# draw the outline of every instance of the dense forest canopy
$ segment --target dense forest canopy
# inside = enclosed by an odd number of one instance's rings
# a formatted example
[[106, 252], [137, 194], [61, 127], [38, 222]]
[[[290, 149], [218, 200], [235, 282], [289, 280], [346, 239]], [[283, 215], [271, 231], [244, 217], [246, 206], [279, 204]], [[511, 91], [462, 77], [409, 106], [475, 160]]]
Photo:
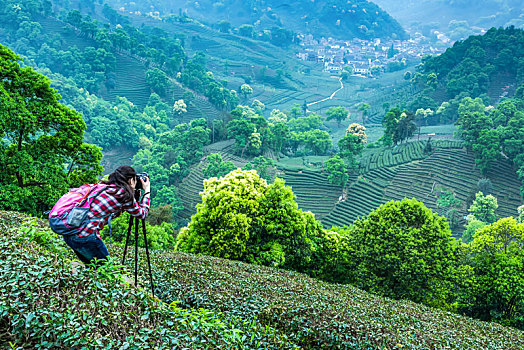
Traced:
[[50, 87], [50, 81], [44, 76], [36, 72], [31, 67], [23, 68], [19, 66], [20, 57], [4, 46], [0, 45], [0, 208], [4, 209], [25, 211], [37, 215], [50, 208], [59, 197], [69, 188], [79, 186], [87, 182], [96, 181], [102, 170], [100, 163], [102, 156], [100, 147], [83, 143], [83, 136], [86, 126], [80, 114], [76, 111], [60, 103], [60, 95]]
[[303, 33], [310, 33], [316, 36], [330, 36], [350, 39], [354, 37], [366, 39], [391, 37], [401, 39], [408, 36], [402, 26], [372, 2], [362, 0], [349, 2], [340, 0], [316, 1], [305, 1], [291, 0], [287, 1], [265, 0], [252, 0], [248, 1], [232, 0], [215, 1], [207, 0], [190, 2], [186, 1], [160, 1], [142, 0], [131, 3], [118, 0], [108, 1], [116, 8], [124, 8], [129, 11], [134, 11], [138, 10], [144, 13], [159, 11], [163, 17], [172, 14], [178, 15], [184, 13], [208, 23], [215, 23], [221, 21], [225, 21], [236, 27], [244, 25], [255, 26], [258, 31], [271, 28], [276, 26]]
[[453, 122], [457, 119], [458, 104], [462, 98], [467, 97], [475, 98], [480, 97], [488, 104], [495, 105], [503, 97], [509, 97], [514, 94], [518, 86], [524, 82], [524, 30], [513, 27], [506, 28], [492, 28], [483, 35], [472, 36], [465, 40], [456, 42], [442, 54], [437, 56], [428, 56], [423, 58], [418, 70], [411, 78], [412, 85], [420, 92], [414, 95], [409, 105], [410, 109], [415, 112], [419, 109], [430, 109], [434, 112], [428, 121], [432, 123], [446, 123]]

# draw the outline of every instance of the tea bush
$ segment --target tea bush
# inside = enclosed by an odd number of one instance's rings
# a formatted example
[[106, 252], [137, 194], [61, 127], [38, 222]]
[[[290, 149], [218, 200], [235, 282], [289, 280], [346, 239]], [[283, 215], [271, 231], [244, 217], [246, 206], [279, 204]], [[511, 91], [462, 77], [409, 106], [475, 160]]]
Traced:
[[177, 252], [164, 252], [153, 257], [154, 273], [158, 295], [165, 301], [182, 300], [183, 306], [202, 307], [246, 320], [256, 320], [259, 324], [273, 327], [305, 349], [516, 349], [524, 348], [524, 332], [494, 323], [488, 323], [403, 300], [395, 300], [370, 294], [349, 285], [331, 284], [310, 278], [300, 273], [217, 258]]
[[243, 348], [294, 349], [293, 343], [270, 327], [262, 326], [253, 320], [239, 320], [231, 315], [226, 315], [210, 310], [181, 307], [180, 302], [174, 299], [169, 305], [151, 297], [144, 289], [131, 287], [122, 280], [122, 269], [117, 265], [109, 264], [98, 270], [79, 268], [72, 274], [71, 262], [66, 257], [70, 253], [61, 239], [49, 230], [41, 220], [29, 219], [20, 214], [0, 211], [0, 306], [0, 349], [9, 346], [15, 349], [36, 348], [40, 349], [59, 348], [92, 349], [215, 349], [219, 348], [230, 349]]

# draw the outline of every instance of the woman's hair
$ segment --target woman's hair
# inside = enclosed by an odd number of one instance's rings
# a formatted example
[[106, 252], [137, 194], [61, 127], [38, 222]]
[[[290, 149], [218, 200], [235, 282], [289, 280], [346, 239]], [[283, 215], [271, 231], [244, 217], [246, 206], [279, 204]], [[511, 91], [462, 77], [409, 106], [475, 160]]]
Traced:
[[116, 185], [116, 186], [124, 189], [124, 194], [123, 199], [124, 203], [132, 201], [134, 197], [134, 193], [129, 183], [130, 179], [136, 178], [136, 172], [133, 168], [129, 166], [124, 165], [117, 168], [114, 172], [110, 174], [108, 180], [104, 181], [101, 181], [101, 183], [111, 185]]

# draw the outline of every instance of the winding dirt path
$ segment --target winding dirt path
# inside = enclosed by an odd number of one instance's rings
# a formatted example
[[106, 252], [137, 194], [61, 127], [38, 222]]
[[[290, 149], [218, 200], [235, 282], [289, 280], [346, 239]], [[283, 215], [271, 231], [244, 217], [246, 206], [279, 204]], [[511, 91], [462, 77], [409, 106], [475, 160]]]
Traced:
[[[333, 99], [336, 94], [337, 93], [344, 88], [343, 82], [341, 77], [338, 78], [340, 84], [340, 88], [335, 91], [328, 97], [314, 102], [308, 103], [307, 102], [306, 106], [309, 107], [313, 105], [316, 104], [329, 100]], [[307, 111], [307, 112], [311, 112], [308, 108]]]

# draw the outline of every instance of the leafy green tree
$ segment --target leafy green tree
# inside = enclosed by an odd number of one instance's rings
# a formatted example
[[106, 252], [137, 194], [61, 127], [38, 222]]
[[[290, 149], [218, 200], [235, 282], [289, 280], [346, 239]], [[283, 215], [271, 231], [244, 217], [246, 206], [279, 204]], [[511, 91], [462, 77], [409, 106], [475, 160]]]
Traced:
[[[157, 225], [153, 225], [146, 221], [147, 239], [149, 249], [155, 250], [164, 249], [173, 249], [175, 243], [174, 230], [171, 224], [167, 222], [163, 222]], [[123, 215], [111, 220], [111, 233], [110, 235], [108, 226], [104, 227], [101, 233], [102, 238], [107, 242], [121, 245], [125, 244], [127, 229], [129, 221], [129, 215]], [[138, 246], [144, 249], [145, 245], [143, 235], [139, 235]], [[134, 238], [131, 244], [134, 244]]]
[[341, 156], [347, 160], [351, 169], [355, 166], [355, 157], [359, 155], [363, 149], [364, 145], [367, 140], [367, 137], [365, 133], [366, 128], [357, 123], [352, 123], [348, 128], [345, 135], [338, 143], [339, 148]]
[[290, 111], [286, 113], [290, 119], [294, 119], [293, 118], [297, 119], [305, 116], [305, 113], [303, 109], [298, 103], [294, 103], [290, 109]]
[[272, 27], [270, 33], [270, 42], [276, 46], [285, 47], [290, 46], [288, 45], [292, 44], [295, 39], [296, 35], [291, 31], [283, 28], [276, 27]]
[[466, 243], [470, 243], [473, 239], [474, 236], [476, 232], [487, 225], [486, 223], [481, 221], [477, 219], [472, 215], [468, 215], [467, 218], [467, 223], [465, 229], [465, 230], [462, 235], [462, 240]]
[[238, 28], [238, 30], [240, 35], [243, 36], [250, 38], [252, 38], [254, 33], [254, 28], [252, 25], [244, 24]]
[[307, 116], [303, 117], [299, 117], [293, 118], [288, 120], [288, 126], [291, 131], [300, 132], [304, 132], [321, 128], [322, 124], [322, 118], [318, 114], [312, 113]]
[[497, 199], [492, 195], [483, 196], [482, 192], [478, 192], [475, 199], [468, 210], [476, 219], [486, 223], [490, 224], [496, 221], [496, 216], [495, 212], [498, 207]]
[[357, 220], [348, 236], [352, 265], [348, 270], [351, 283], [370, 292], [398, 299], [408, 299], [428, 305], [453, 310], [453, 279], [458, 265], [454, 255], [455, 245], [448, 225], [445, 219], [435, 214], [415, 199], [405, 199], [401, 201], [392, 201], [382, 205], [366, 218]]
[[347, 66], [344, 66], [341, 72], [341, 77], [343, 81], [349, 81], [349, 80], [353, 73], [353, 67], [351, 66], [345, 65]]
[[364, 124], [367, 120], [368, 115], [369, 117], [369, 112], [371, 107], [369, 103], [361, 103], [358, 108], [358, 112], [359, 110], [362, 114], [362, 120]]
[[326, 114], [327, 116], [326, 120], [336, 120], [337, 122], [338, 127], [340, 127], [341, 122], [347, 119], [349, 115], [349, 111], [345, 108], [341, 106], [337, 107], [331, 107], [327, 110]]
[[223, 161], [222, 156], [216, 153], [214, 153], [207, 156], [207, 161], [208, 163], [206, 167], [203, 172], [206, 178], [217, 177], [221, 177], [227, 174], [233, 170], [237, 168], [231, 161]]
[[345, 188], [346, 185], [349, 178], [348, 172], [347, 171], [347, 167], [343, 159], [338, 155], [326, 161], [326, 167], [328, 174], [328, 181], [333, 184]]
[[493, 186], [491, 180], [488, 178], [481, 178], [477, 183], [477, 187], [480, 192], [482, 192], [483, 195], [486, 195], [493, 194]]
[[262, 102], [257, 99], [254, 99], [251, 105], [251, 108], [253, 108], [256, 114], [261, 115], [263, 115], [262, 114], [266, 107], [265, 106]]
[[311, 213], [299, 210], [290, 187], [286, 187], [281, 179], [277, 179], [270, 186], [253, 171], [235, 170], [221, 179], [212, 178], [205, 181], [202, 196], [202, 204], [197, 205], [197, 212], [192, 218], [188, 226], [182, 229], [177, 237], [176, 250], [244, 261], [264, 265], [304, 270], [311, 258], [311, 241], [307, 235], [323, 230]]
[[384, 144], [387, 145], [396, 144], [412, 136], [416, 129], [416, 125], [414, 122], [415, 118], [414, 114], [407, 111], [403, 111], [396, 107], [386, 113], [383, 119], [382, 123], [385, 128], [383, 139]]
[[269, 121], [276, 124], [276, 123], [283, 122], [283, 123], [287, 122], [288, 119], [286, 114], [283, 112], [277, 109], [273, 109], [270, 114]]
[[253, 90], [250, 85], [246, 84], [242, 84], [240, 88], [240, 93], [244, 98], [246, 100], [249, 98], [247, 97], [253, 94]]
[[39, 216], [53, 205], [69, 188], [96, 181], [102, 170], [100, 163], [102, 155], [100, 147], [83, 143], [84, 133], [86, 126], [80, 114], [59, 102], [60, 96], [57, 91], [51, 88], [49, 80], [29, 67], [24, 69], [16, 62], [22, 59], [4, 46], [0, 44], [0, 165], [1, 169], [0, 184], [0, 209], [23, 211]]
[[289, 141], [289, 127], [283, 122], [278, 122], [275, 124], [270, 126], [271, 134], [270, 141], [271, 143], [270, 148], [277, 152], [277, 154], [285, 148]]
[[271, 175], [269, 171], [270, 168], [275, 166], [274, 160], [263, 156], [256, 157], [243, 168], [241, 170], [256, 170], [259, 176], [267, 181], [271, 180]]
[[504, 218], [479, 230], [470, 244], [470, 263], [474, 270], [475, 280], [471, 287], [463, 291], [462, 303], [459, 307], [459, 311], [480, 319], [488, 321], [493, 321], [523, 329], [524, 325], [524, 271], [522, 267], [524, 263], [524, 255], [521, 248], [524, 243], [524, 224], [518, 222], [512, 218]]
[[367, 141], [367, 137], [366, 132], [365, 134], [366, 129], [365, 127], [357, 123], [353, 123], [348, 126], [348, 127], [345, 134], [349, 134], [356, 135], [360, 143], [365, 144]]
[[321, 155], [326, 153], [332, 146], [332, 141], [330, 136], [328, 132], [323, 130], [313, 129], [315, 130], [310, 130], [304, 133], [304, 139], [305, 147], [306, 151], [309, 151], [316, 155]]
[[172, 109], [175, 116], [180, 117], [182, 114], [187, 113], [187, 106], [183, 99], [182, 99], [175, 101], [175, 102]]
[[162, 96], [164, 96], [166, 92], [168, 86], [169, 80], [167, 76], [164, 72], [157, 68], [150, 69], [146, 73], [146, 83], [150, 86], [153, 91]]
[[490, 130], [483, 129], [479, 134], [477, 139], [472, 148], [476, 155], [475, 161], [481, 172], [481, 173], [485, 175], [491, 167], [492, 164], [500, 158], [500, 137], [499, 132], [495, 129], [488, 129]]
[[219, 31], [223, 33], [229, 33], [231, 29], [231, 23], [227, 21], [223, 20], [221, 20], [218, 24]]

